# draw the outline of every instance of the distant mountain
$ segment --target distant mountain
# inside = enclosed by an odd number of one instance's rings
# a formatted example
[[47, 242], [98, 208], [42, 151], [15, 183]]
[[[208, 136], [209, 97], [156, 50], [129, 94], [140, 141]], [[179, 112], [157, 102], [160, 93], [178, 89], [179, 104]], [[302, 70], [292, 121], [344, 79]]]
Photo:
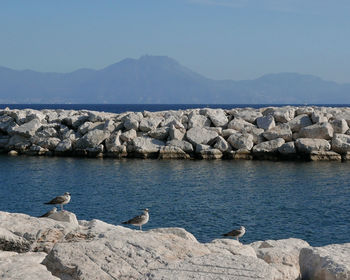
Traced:
[[187, 104], [205, 103], [230, 104], [302, 104], [306, 103], [319, 104], [350, 104], [350, 84], [341, 84], [323, 80], [315, 76], [292, 73], [269, 74], [253, 80], [234, 81], [230, 80], [215, 80], [207, 78], [188, 69], [169, 57], [161, 56], [143, 56], [138, 59], [125, 59], [100, 70], [81, 69], [70, 73], [44, 73], [28, 70], [18, 71], [0, 66], [0, 103], [115, 103], [122, 104], [133, 103], [137, 104], [142, 103], [157, 104], [161, 103], [170, 104], [182, 103]]

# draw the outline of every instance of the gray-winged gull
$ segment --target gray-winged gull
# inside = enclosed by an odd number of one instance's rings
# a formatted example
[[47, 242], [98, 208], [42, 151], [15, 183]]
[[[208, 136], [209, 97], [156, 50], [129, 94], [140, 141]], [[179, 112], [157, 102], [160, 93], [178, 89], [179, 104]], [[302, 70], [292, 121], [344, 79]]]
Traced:
[[61, 210], [64, 211], [63, 206], [64, 205], [70, 202], [71, 196], [72, 195], [68, 192], [65, 192], [64, 195], [55, 197], [55, 198], [48, 202], [44, 203], [45, 204], [50, 204], [61, 205]]
[[40, 218], [44, 217], [48, 217], [48, 216], [52, 215], [52, 214], [57, 212], [57, 208], [55, 207], [53, 208], [49, 211], [39, 217]]
[[123, 224], [131, 224], [135, 226], [139, 226], [141, 231], [142, 231], [142, 225], [146, 224], [149, 220], [149, 210], [150, 209], [146, 208], [144, 209], [143, 210], [143, 214], [142, 214], [131, 219], [122, 223]]
[[223, 234], [223, 236], [234, 237], [239, 241], [239, 237], [242, 237], [245, 233], [245, 228], [246, 227], [242, 226], [241, 225], [239, 229], [235, 229], [225, 234]]

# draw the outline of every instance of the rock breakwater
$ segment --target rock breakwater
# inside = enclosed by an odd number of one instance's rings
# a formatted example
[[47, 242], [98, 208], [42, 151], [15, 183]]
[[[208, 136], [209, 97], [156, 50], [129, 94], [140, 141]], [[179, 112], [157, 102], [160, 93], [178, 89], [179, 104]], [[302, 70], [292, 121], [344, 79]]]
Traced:
[[204, 108], [173, 111], [149, 112], [127, 112], [119, 114], [82, 110], [35, 110], [29, 109], [19, 110], [6, 108], [0, 111], [0, 151], [12, 155], [22, 154], [37, 155], [102, 157], [120, 158], [125, 157], [172, 159], [277, 159], [332, 160], [338, 161], [350, 159], [350, 108], [345, 107], [283, 106], [285, 107], [267, 107], [258, 109], [248, 108], [234, 108], [229, 110]]
[[244, 245], [232, 239], [216, 239], [208, 243], [199, 243], [192, 234], [181, 228], [162, 228], [145, 231], [134, 230], [105, 223], [99, 220], [78, 221], [73, 213], [65, 211], [48, 218], [38, 218], [16, 213], [0, 212], [0, 279], [42, 280], [55, 279], [73, 280], [94, 279], [207, 279], [266, 279], [283, 280], [310, 279], [318, 280], [335, 279], [343, 280], [350, 279], [350, 244], [329, 245], [322, 247], [312, 247], [305, 241], [293, 238], [278, 240], [259, 241]]

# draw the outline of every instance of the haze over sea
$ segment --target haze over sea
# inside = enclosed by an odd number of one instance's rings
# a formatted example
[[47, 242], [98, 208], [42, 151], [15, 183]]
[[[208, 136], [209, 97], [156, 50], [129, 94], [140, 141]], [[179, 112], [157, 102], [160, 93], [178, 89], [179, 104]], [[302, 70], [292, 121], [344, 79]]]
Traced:
[[[26, 156], [12, 157], [0, 155], [0, 203], [2, 211], [17, 212], [38, 216], [52, 208], [42, 203], [67, 191], [72, 193], [72, 201], [64, 208], [75, 213], [79, 219], [100, 219], [108, 223], [117, 224], [139, 213], [139, 208], [150, 207], [150, 222], [144, 226], [144, 230], [160, 227], [182, 227], [195, 235], [199, 241], [204, 242], [217, 238], [222, 234], [237, 226], [244, 225], [248, 231], [241, 241], [246, 243], [258, 240], [287, 238], [292, 237], [304, 239], [314, 246], [336, 243], [350, 242], [350, 206], [348, 199], [350, 192], [350, 176], [348, 163], [328, 162], [285, 162], [230, 160], [170, 160], [108, 159], [41, 157], [30, 157]], [[262, 105], [95, 105], [44, 105], [27, 104], [23, 105], [9, 105], [10, 108], [28, 108], [41, 109], [46, 108], [83, 109], [113, 112], [178, 109], [201, 107], [229, 108], [240, 107], [261, 107]]]

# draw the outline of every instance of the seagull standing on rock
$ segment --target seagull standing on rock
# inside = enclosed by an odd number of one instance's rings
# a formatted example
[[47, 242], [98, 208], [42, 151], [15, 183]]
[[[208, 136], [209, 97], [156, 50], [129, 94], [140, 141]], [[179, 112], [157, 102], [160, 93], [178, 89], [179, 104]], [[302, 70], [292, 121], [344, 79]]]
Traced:
[[47, 217], [48, 217], [53, 214], [57, 212], [57, 208], [55, 206], [54, 208], [41, 216], [38, 218]]
[[63, 206], [64, 205], [69, 203], [71, 198], [71, 194], [69, 192], [65, 192], [64, 195], [55, 197], [55, 198], [48, 202], [47, 202], [43, 204], [48, 204], [61, 205], [61, 210], [64, 211]]
[[149, 220], [149, 210], [150, 209], [147, 208], [143, 209], [143, 214], [142, 214], [122, 223], [123, 224], [131, 224], [135, 226], [139, 226], [141, 231], [142, 231], [142, 225], [146, 224]]
[[246, 227], [242, 226], [238, 229], [235, 229], [225, 234], [222, 235], [224, 236], [233, 237], [237, 237], [236, 238], [239, 243], [239, 237], [242, 237], [245, 233], [245, 228]]

